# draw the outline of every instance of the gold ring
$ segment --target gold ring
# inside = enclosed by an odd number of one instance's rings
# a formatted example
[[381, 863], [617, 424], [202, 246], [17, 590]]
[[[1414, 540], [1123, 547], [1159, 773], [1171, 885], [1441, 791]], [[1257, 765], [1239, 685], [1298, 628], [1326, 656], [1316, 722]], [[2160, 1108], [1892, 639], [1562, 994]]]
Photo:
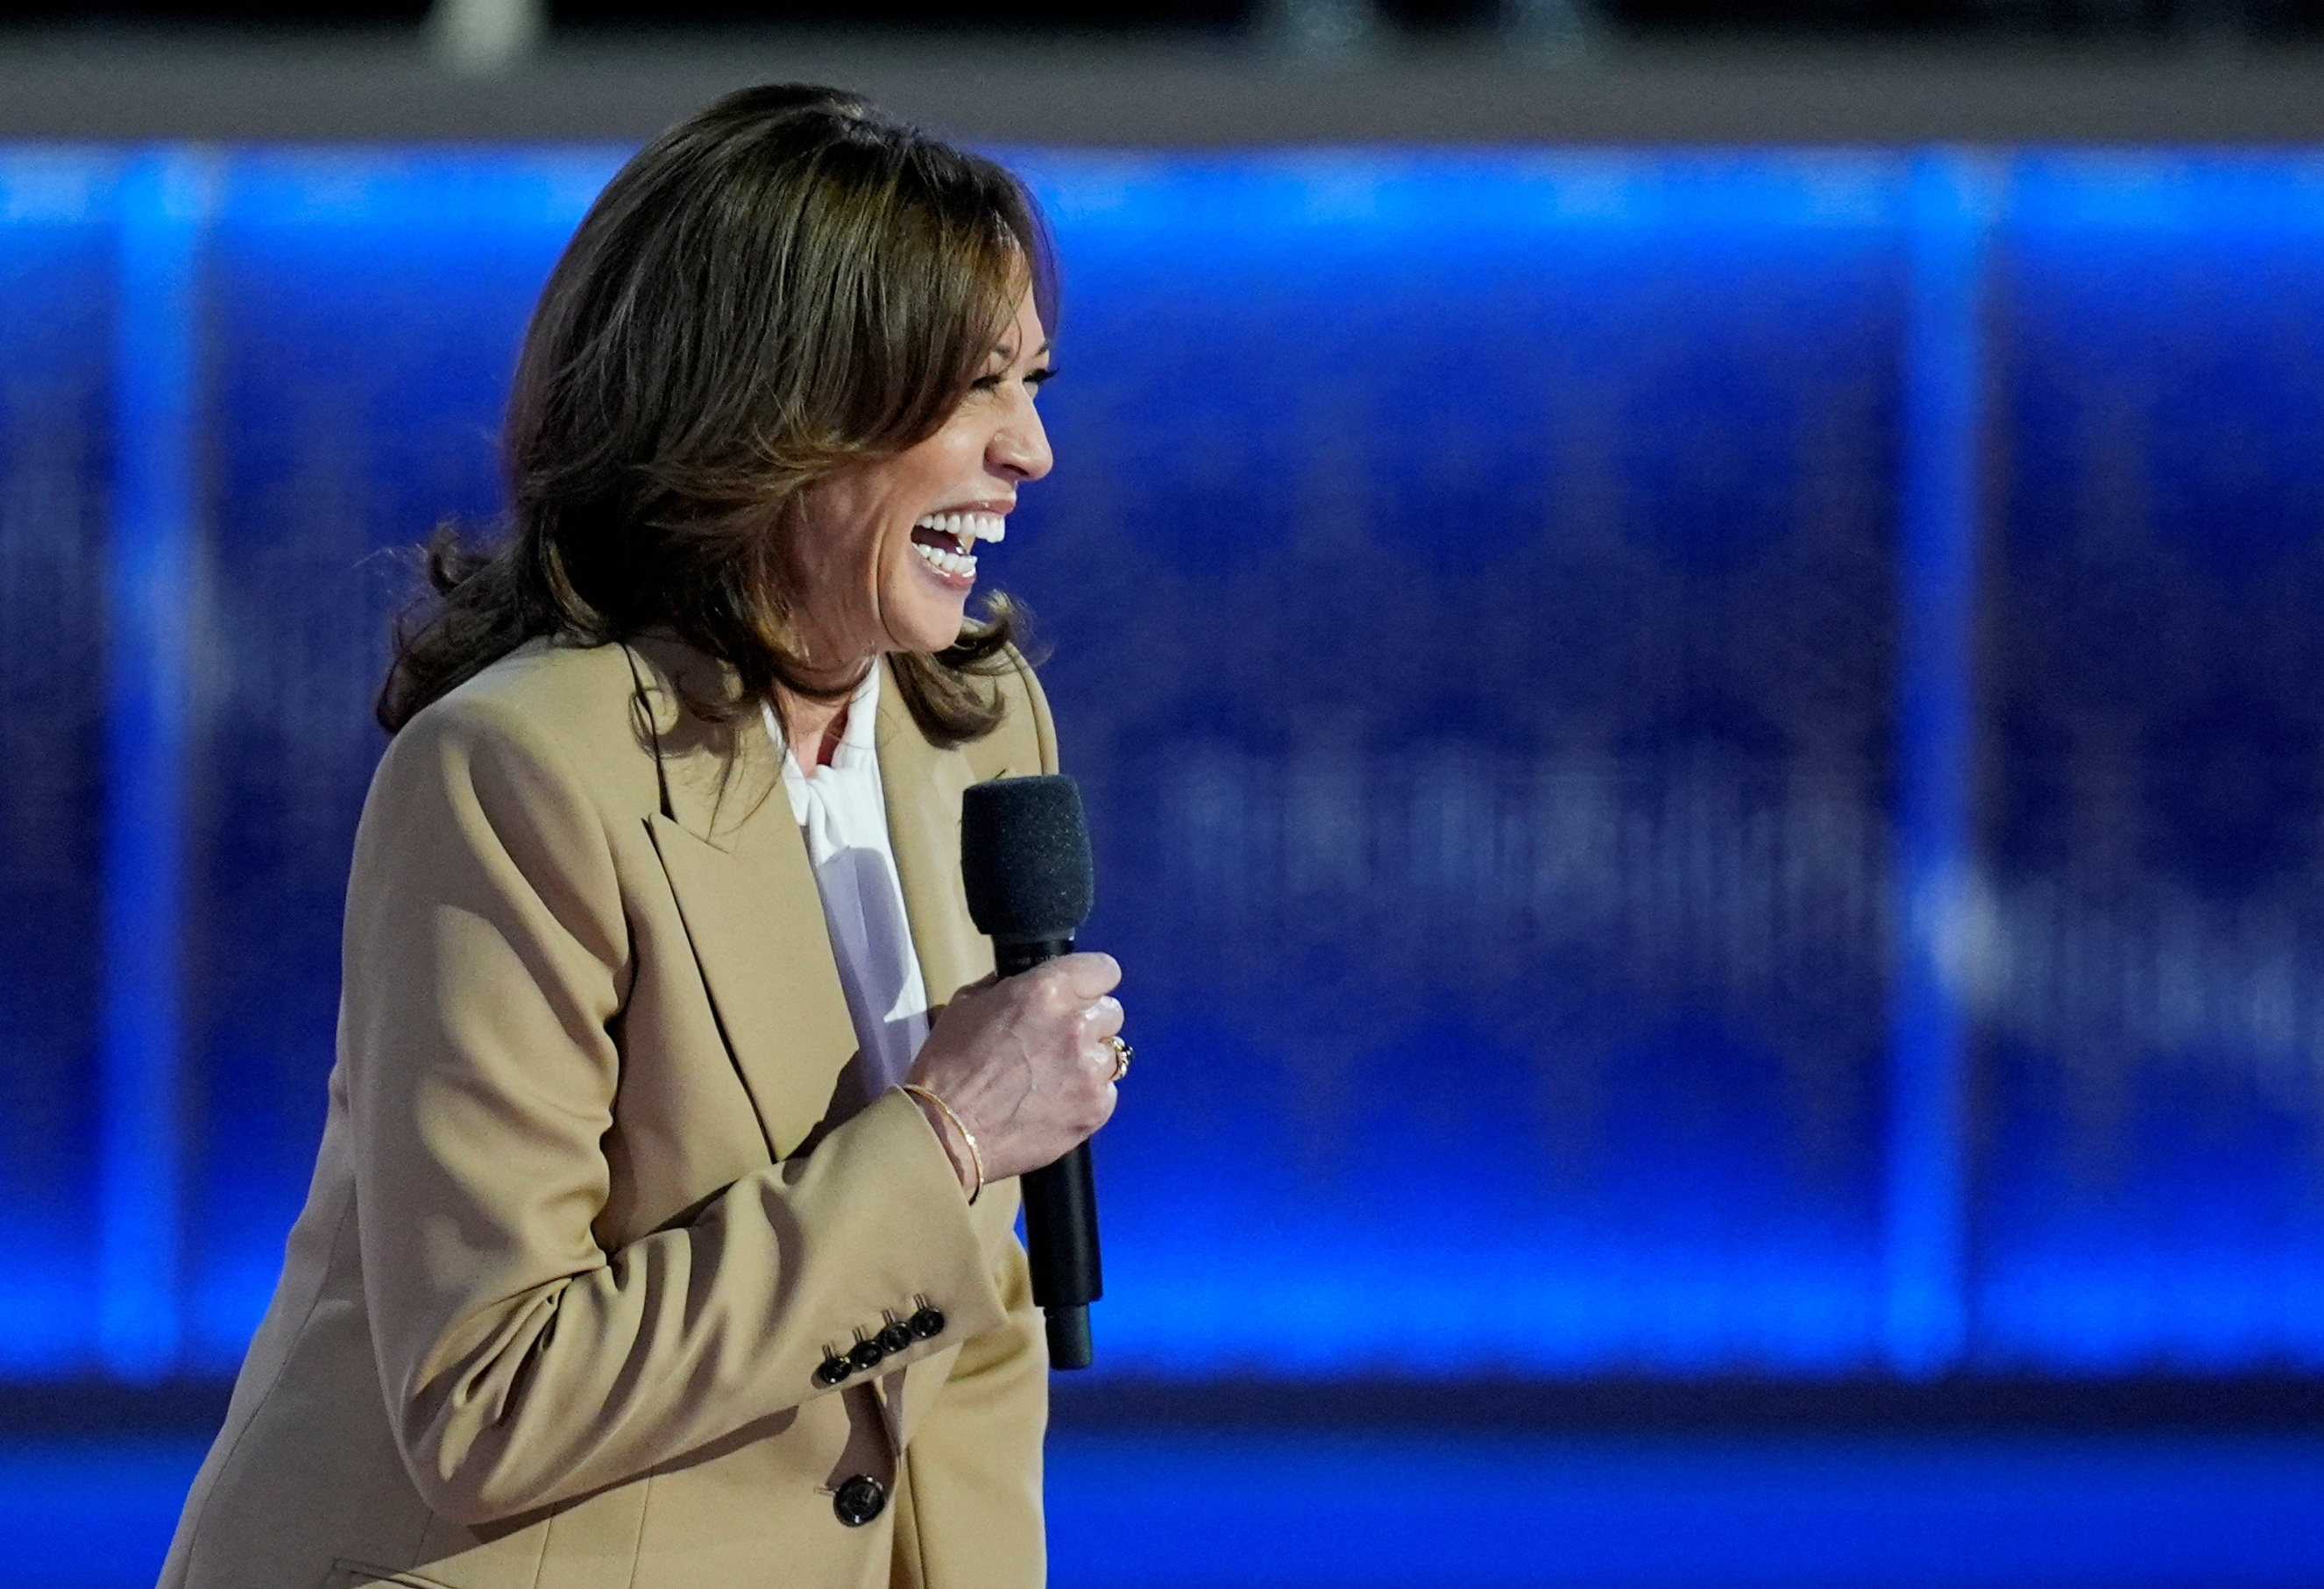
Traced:
[[1103, 1040], [1111, 1047], [1115, 1054], [1115, 1066], [1110, 1080], [1114, 1083], [1120, 1083], [1129, 1073], [1133, 1054], [1133, 1048], [1118, 1035], [1111, 1035]]

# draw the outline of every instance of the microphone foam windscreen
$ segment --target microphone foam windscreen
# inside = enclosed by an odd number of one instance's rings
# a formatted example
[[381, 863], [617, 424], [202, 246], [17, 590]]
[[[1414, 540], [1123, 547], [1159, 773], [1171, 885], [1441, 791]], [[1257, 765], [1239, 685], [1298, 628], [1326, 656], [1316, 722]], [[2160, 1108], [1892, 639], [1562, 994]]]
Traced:
[[1075, 783], [1060, 774], [997, 780], [970, 786], [964, 793], [961, 832], [964, 881], [969, 910], [979, 930], [1001, 943], [1026, 943], [1061, 939], [1075, 934], [1091, 911], [1093, 897], [1093, 860], [1083, 807]]

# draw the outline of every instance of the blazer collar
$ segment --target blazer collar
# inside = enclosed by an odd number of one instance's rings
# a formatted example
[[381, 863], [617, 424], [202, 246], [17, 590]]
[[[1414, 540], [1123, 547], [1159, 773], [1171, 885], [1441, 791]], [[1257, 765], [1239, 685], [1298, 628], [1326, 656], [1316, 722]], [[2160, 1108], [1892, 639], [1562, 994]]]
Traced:
[[969, 755], [959, 750], [940, 750], [928, 741], [911, 716], [893, 667], [883, 660], [888, 671], [880, 697], [875, 739], [890, 837], [909, 928], [932, 1007], [940, 1008], [962, 986], [992, 972], [994, 961], [989, 941], [976, 932], [967, 910], [961, 870], [960, 817], [963, 792], [977, 778]]
[[[786, 1157], [818, 1136], [856, 1044], [806, 846], [781, 787], [777, 750], [758, 713], [743, 713], [728, 724], [709, 724], [684, 708], [686, 696], [715, 698], [733, 687], [731, 671], [673, 639], [646, 639], [632, 643], [651, 726], [641, 737], [658, 756], [669, 806], [648, 819], [732, 1058], [759, 1115], [771, 1158]], [[970, 921], [961, 881], [958, 818], [962, 793], [976, 775], [966, 753], [932, 745], [911, 718], [891, 667], [881, 688], [874, 731], [890, 838], [912, 939], [933, 1005], [993, 969], [990, 946]]]

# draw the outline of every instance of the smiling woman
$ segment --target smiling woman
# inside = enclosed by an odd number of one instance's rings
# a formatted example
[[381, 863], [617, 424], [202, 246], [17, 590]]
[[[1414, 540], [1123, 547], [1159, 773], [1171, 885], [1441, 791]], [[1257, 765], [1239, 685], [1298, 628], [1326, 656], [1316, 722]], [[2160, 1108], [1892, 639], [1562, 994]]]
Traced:
[[1017, 1175], [1058, 1159], [1112, 1113], [1121, 1018], [1111, 959], [1079, 954], [999, 983], [959, 893], [958, 797], [973, 781], [1056, 767], [1048, 711], [998, 597], [972, 618], [978, 549], [1052, 460], [1033, 397], [1047, 374], [1050, 267], [1037, 215], [1014, 179], [827, 89], [784, 86], [732, 95], [656, 141], [606, 187], [554, 272], [529, 333], [508, 415], [511, 532], [491, 551], [441, 531], [427, 559], [438, 603], [400, 642], [377, 712], [393, 737], [367, 798], [348, 889], [338, 1058], [313, 1186], [222, 1431], [189, 1496], [162, 1583], [248, 1589], [604, 1582], [715, 1589], [729, 1584], [1037, 1584], [1043, 1576], [1039, 1459], [1047, 1359], [1013, 1225]]

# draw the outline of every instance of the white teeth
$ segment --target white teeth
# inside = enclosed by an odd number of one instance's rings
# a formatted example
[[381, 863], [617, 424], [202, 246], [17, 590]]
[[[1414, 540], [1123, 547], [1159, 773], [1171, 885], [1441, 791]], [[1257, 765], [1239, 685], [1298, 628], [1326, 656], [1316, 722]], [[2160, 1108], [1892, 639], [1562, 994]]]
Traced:
[[[973, 556], [942, 550], [915, 541], [912, 549], [934, 567], [943, 572], [962, 577], [973, 577], [977, 571], [977, 559]], [[934, 525], [924, 525], [928, 528], [940, 528]]]
[[1005, 539], [1006, 523], [1004, 516], [988, 512], [931, 513], [918, 521], [915, 527], [930, 530], [964, 542], [970, 540], [1001, 542]]

